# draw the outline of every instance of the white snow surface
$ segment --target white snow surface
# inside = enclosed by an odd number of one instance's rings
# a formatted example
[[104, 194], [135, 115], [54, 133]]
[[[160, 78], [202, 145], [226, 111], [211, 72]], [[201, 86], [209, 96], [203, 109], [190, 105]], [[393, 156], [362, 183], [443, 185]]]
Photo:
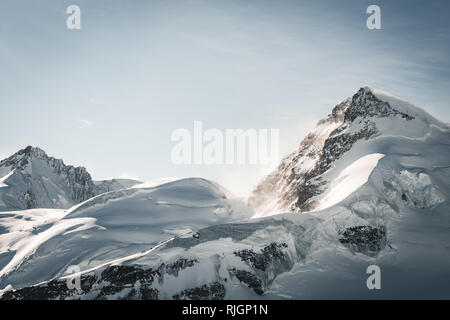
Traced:
[[[152, 268], [184, 258], [198, 260], [194, 265], [153, 283], [163, 299], [170, 299], [181, 291], [217, 281], [224, 285], [227, 299], [450, 299], [450, 287], [447, 280], [450, 275], [450, 128], [417, 107], [378, 89], [367, 88], [381, 99], [387, 101], [397, 110], [416, 116], [414, 120], [378, 118], [375, 122], [381, 134], [356, 142], [323, 176], [331, 182], [325, 193], [317, 197], [318, 207], [314, 212], [278, 214], [249, 220], [252, 212], [240, 202], [226, 197], [225, 191], [215, 183], [197, 178], [177, 180], [151, 188], [131, 188], [102, 194], [68, 210], [29, 210], [0, 213], [0, 288], [19, 288], [63, 276], [68, 266], [78, 264], [83, 272], [102, 269], [111, 264], [128, 264]], [[376, 254], [351, 250], [338, 240], [346, 229], [359, 226], [385, 227], [387, 244]], [[245, 249], [259, 253], [273, 242], [284, 244], [281, 257], [271, 259], [263, 270], [238, 257], [235, 252]], [[366, 270], [370, 264], [381, 268], [382, 290], [368, 290]], [[259, 278], [263, 294], [258, 294], [234, 275], [233, 269], [247, 272]], [[309, 164], [304, 162], [305, 167], [297, 170], [308, 170]], [[350, 130], [358, 130], [356, 122]], [[198, 232], [198, 239], [191, 236]]]
[[1, 178], [0, 179], [0, 188], [9, 186], [4, 182], [4, 181], [8, 179], [14, 172], [14, 170], [13, 170], [10, 172], [5, 176]]
[[322, 210], [332, 206], [342, 201], [368, 181], [369, 176], [377, 164], [380, 159], [384, 157], [384, 154], [374, 153], [362, 157], [343, 169], [335, 179], [331, 181], [329, 189], [320, 201], [318, 206], [314, 211]]
[[[394, 96], [371, 89], [379, 98], [388, 99], [390, 104], [399, 111], [415, 116], [414, 120], [375, 118], [380, 133], [373, 137], [359, 141], [337, 161], [332, 166], [323, 176], [331, 182], [327, 191], [316, 199], [321, 206], [313, 212], [277, 214], [258, 218], [241, 224], [216, 226], [199, 230], [200, 242], [196, 243], [189, 239], [175, 239], [170, 246], [139, 259], [133, 263], [152, 266], [161, 261], [173, 261], [181, 257], [194, 258], [200, 261], [195, 267], [184, 270], [176, 277], [166, 279], [157, 286], [164, 298], [169, 298], [183, 289], [196, 287], [222, 279], [226, 289], [225, 299], [450, 299], [450, 288], [446, 280], [450, 275], [450, 202], [450, 128], [418, 108]], [[386, 227], [386, 245], [375, 255], [352, 251], [339, 240], [344, 230], [359, 226]], [[258, 252], [273, 242], [287, 244], [283, 257], [273, 262], [263, 271], [237, 257], [234, 252], [244, 249]], [[264, 294], [260, 295], [237, 279], [229, 270], [243, 270], [257, 276], [262, 282]], [[369, 290], [365, 284], [369, 275], [365, 272], [370, 265], [377, 265], [381, 268], [382, 290]]]
[[131, 188], [110, 192], [97, 196], [67, 210], [40, 209], [8, 212], [0, 212], [0, 288], [10, 284], [15, 288], [38, 283], [62, 275], [69, 265], [77, 264], [83, 270], [88, 270], [124, 257], [148, 251], [160, 242], [187, 231], [192, 231], [211, 225], [246, 219], [254, 213], [241, 202], [226, 198], [222, 189], [215, 183], [199, 178], [190, 178], [167, 183], [153, 188]]
[[[227, 299], [450, 299], [450, 289], [446, 280], [450, 274], [450, 199], [450, 148], [450, 131], [436, 130], [423, 141], [400, 137], [378, 140], [376, 152], [361, 156], [338, 172], [333, 190], [339, 191], [339, 183], [345, 183], [344, 188], [351, 187], [352, 172], [363, 175], [353, 182], [358, 186], [353, 192], [341, 194], [342, 200], [320, 211], [299, 214], [287, 213], [251, 220], [238, 227], [225, 225], [199, 230], [201, 243], [189, 245], [190, 240], [179, 240], [170, 248], [165, 248], [139, 259], [134, 263], [153, 266], [158, 261], [173, 261], [181, 257], [196, 258], [200, 263], [157, 286], [164, 298], [169, 298], [182, 289], [196, 287], [224, 278]], [[354, 226], [385, 226], [387, 244], [377, 255], [371, 255], [352, 251], [339, 241], [343, 231]], [[237, 257], [234, 252], [245, 249], [258, 252], [273, 242], [287, 244], [283, 258], [270, 264], [265, 271], [259, 270]], [[264, 294], [258, 295], [230, 273], [233, 268], [250, 272], [263, 280]], [[368, 276], [366, 270], [369, 265], [377, 265], [381, 267], [382, 290], [368, 290], [366, 283]], [[243, 236], [241, 229], [247, 230]]]

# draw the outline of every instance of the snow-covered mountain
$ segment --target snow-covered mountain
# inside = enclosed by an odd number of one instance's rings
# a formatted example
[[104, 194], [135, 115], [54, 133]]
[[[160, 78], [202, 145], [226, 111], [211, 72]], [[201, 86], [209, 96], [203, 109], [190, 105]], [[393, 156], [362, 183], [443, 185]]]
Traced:
[[[399, 98], [375, 88], [363, 87], [354, 96], [338, 104], [327, 117], [319, 121], [316, 127], [303, 140], [296, 151], [284, 158], [276, 170], [263, 179], [256, 187], [249, 199], [249, 204], [257, 209], [259, 217], [281, 212], [302, 212], [322, 209], [338, 202], [348, 196], [366, 181], [371, 170], [377, 165], [377, 161], [391, 148], [399, 139], [418, 140], [428, 136], [437, 130], [447, 130], [447, 126], [432, 117], [424, 111]], [[342, 169], [348, 167], [347, 171], [340, 175]], [[354, 168], [360, 171], [355, 173]]]
[[[238, 201], [226, 198], [225, 193], [217, 184], [201, 179], [178, 180], [152, 188], [131, 188], [105, 193], [67, 210], [54, 211], [39, 209], [0, 213], [0, 289], [4, 288], [1, 299], [315, 299], [363, 299], [450, 298], [450, 288], [446, 280], [450, 275], [450, 159], [450, 127], [418, 108], [399, 98], [377, 89], [365, 87], [333, 109], [302, 142], [297, 150], [285, 158], [277, 169], [258, 185], [248, 202], [257, 209], [256, 219], [248, 219], [251, 210]], [[80, 265], [81, 289], [68, 289], [64, 273], [68, 265]], [[381, 290], [369, 290], [367, 286], [367, 266], [377, 265], [381, 271]]]
[[17, 287], [33, 284], [63, 275], [69, 265], [78, 264], [83, 271], [112, 263], [125, 257], [141, 255], [162, 241], [212, 225], [245, 219], [250, 217], [252, 213], [244, 204], [227, 198], [223, 189], [215, 183], [199, 178], [189, 178], [167, 183], [153, 188], [130, 188], [105, 193], [94, 197], [68, 210], [37, 209], [0, 213], [0, 288], [10, 284]]
[[79, 203], [88, 199], [95, 195], [95, 188], [90, 175], [85, 168], [65, 165], [63, 161], [49, 156], [40, 148], [28, 146], [0, 162], [0, 179], [1, 183], [0, 192], [0, 211], [28, 209], [35, 208], [69, 208], [75, 204]]
[[41, 148], [29, 146], [0, 162], [0, 211], [39, 208], [69, 208], [94, 196], [103, 193], [127, 188], [142, 182], [128, 179], [116, 179], [100, 181], [92, 181], [91, 176], [85, 168], [66, 165], [63, 160], [49, 157]]

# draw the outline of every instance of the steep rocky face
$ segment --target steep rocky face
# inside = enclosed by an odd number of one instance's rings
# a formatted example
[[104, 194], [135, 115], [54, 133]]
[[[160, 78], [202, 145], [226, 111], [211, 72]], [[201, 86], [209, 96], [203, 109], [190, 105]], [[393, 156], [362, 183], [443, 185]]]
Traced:
[[28, 146], [6, 159], [0, 162], [0, 174], [10, 173], [9, 177], [3, 182], [8, 185], [0, 190], [0, 210], [5, 209], [10, 209], [15, 210], [20, 209], [43, 208], [68, 208], [75, 204], [82, 202], [94, 196], [95, 192], [91, 176], [84, 167], [76, 167], [64, 164], [63, 160], [54, 158], [49, 156], [40, 148]]
[[318, 122], [316, 128], [304, 138], [297, 150], [284, 158], [278, 168], [262, 180], [255, 189], [249, 199], [249, 205], [257, 209], [263, 215], [272, 214], [278, 212], [301, 212], [313, 210], [317, 205], [314, 198], [323, 193], [327, 186], [328, 182], [322, 175], [331, 168], [334, 162], [339, 159], [359, 141], [368, 140], [380, 134], [376, 119], [387, 118], [399, 118], [406, 121], [413, 120], [414, 117], [403, 112], [398, 111], [387, 102], [381, 100], [375, 96], [369, 88], [362, 88], [351, 98], [347, 99], [335, 107], [330, 115]]

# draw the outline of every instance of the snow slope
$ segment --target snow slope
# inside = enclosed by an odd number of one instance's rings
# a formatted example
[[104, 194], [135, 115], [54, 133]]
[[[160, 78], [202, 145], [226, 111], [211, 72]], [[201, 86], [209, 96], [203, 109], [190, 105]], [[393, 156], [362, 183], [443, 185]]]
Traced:
[[140, 181], [129, 179], [113, 179], [109, 180], [93, 181], [94, 187], [94, 194], [97, 195], [108, 192], [115, 191], [128, 188], [142, 184], [142, 182]]
[[89, 269], [113, 260], [148, 250], [160, 242], [181, 234], [214, 224], [240, 220], [250, 217], [252, 212], [240, 202], [228, 199], [219, 185], [201, 178], [189, 178], [168, 183], [152, 188], [131, 188], [105, 193], [90, 199], [68, 210], [48, 210], [40, 209], [0, 213], [0, 287], [4, 287], [8, 284], [19, 287], [44, 281], [63, 274], [69, 265], [78, 264], [82, 270]]
[[[450, 288], [446, 280], [450, 275], [450, 201], [450, 128], [427, 116], [417, 120], [420, 110], [414, 113], [418, 124], [399, 122], [403, 127], [398, 129], [400, 134], [395, 133], [396, 126], [390, 126], [387, 134], [381, 133], [358, 142], [331, 166], [324, 176], [330, 182], [319, 203], [324, 209], [296, 214], [288, 213], [259, 218], [243, 223], [210, 226], [198, 231], [198, 238], [187, 237], [175, 239], [162, 248], [133, 262], [134, 266], [157, 268], [161, 262], [172, 263], [185, 259], [196, 262], [175, 274], [166, 274], [152, 284], [160, 299], [189, 298], [216, 298], [218, 293], [225, 299], [450, 299]], [[369, 290], [366, 285], [368, 275], [366, 271], [371, 264], [381, 268], [381, 290]], [[128, 293], [121, 290], [116, 297], [125, 298]]]
[[374, 153], [362, 157], [351, 164], [341, 171], [337, 177], [330, 182], [329, 190], [324, 195], [322, 199], [320, 199], [318, 206], [313, 210], [316, 211], [323, 210], [340, 202], [350, 195], [367, 182], [370, 175], [380, 159], [384, 157], [384, 154]]
[[[0, 214], [0, 234], [4, 235], [0, 260], [3, 265], [0, 289], [12, 284], [17, 290], [6, 289], [3, 293], [3, 299], [27, 299], [39, 297], [54, 299], [354, 299], [450, 299], [450, 288], [446, 280], [450, 275], [450, 128], [420, 109], [394, 96], [373, 88], [365, 87], [337, 106], [300, 145], [298, 149], [283, 160], [278, 169], [261, 182], [250, 200], [257, 209], [264, 209], [253, 219], [247, 219], [251, 213], [245, 206], [226, 198], [224, 191], [217, 184], [201, 179], [183, 179], [147, 189], [132, 188], [103, 194], [65, 211], [63, 219], [48, 217], [48, 222], [36, 212], [11, 212]], [[82, 291], [69, 290], [61, 277], [68, 265], [79, 264], [82, 271]], [[366, 285], [369, 265], [378, 265], [381, 271], [381, 290], [369, 290]], [[14, 239], [12, 226], [16, 226], [25, 233]], [[43, 226], [34, 235], [32, 225]]]

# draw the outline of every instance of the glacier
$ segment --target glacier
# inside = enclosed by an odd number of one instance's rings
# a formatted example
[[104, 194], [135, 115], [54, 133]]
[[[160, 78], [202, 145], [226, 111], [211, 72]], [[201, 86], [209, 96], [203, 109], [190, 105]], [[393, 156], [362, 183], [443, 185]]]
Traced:
[[[247, 203], [231, 197], [219, 184], [200, 178], [179, 179], [149, 187], [138, 184], [96, 194], [68, 208], [15, 210], [0, 211], [0, 299], [340, 299], [450, 299], [450, 288], [445, 280], [450, 274], [450, 217], [449, 213], [450, 167], [450, 127], [421, 109], [391, 94], [372, 87], [362, 87], [351, 97], [338, 104], [279, 166], [256, 186]], [[378, 265], [381, 271], [381, 290], [369, 290], [366, 285], [367, 267]], [[66, 283], [68, 276], [65, 272], [70, 265], [79, 265], [82, 289], [68, 289]], [[9, 178], [3, 178], [2, 183], [8, 186]], [[12, 174], [9, 168], [0, 175]]]

